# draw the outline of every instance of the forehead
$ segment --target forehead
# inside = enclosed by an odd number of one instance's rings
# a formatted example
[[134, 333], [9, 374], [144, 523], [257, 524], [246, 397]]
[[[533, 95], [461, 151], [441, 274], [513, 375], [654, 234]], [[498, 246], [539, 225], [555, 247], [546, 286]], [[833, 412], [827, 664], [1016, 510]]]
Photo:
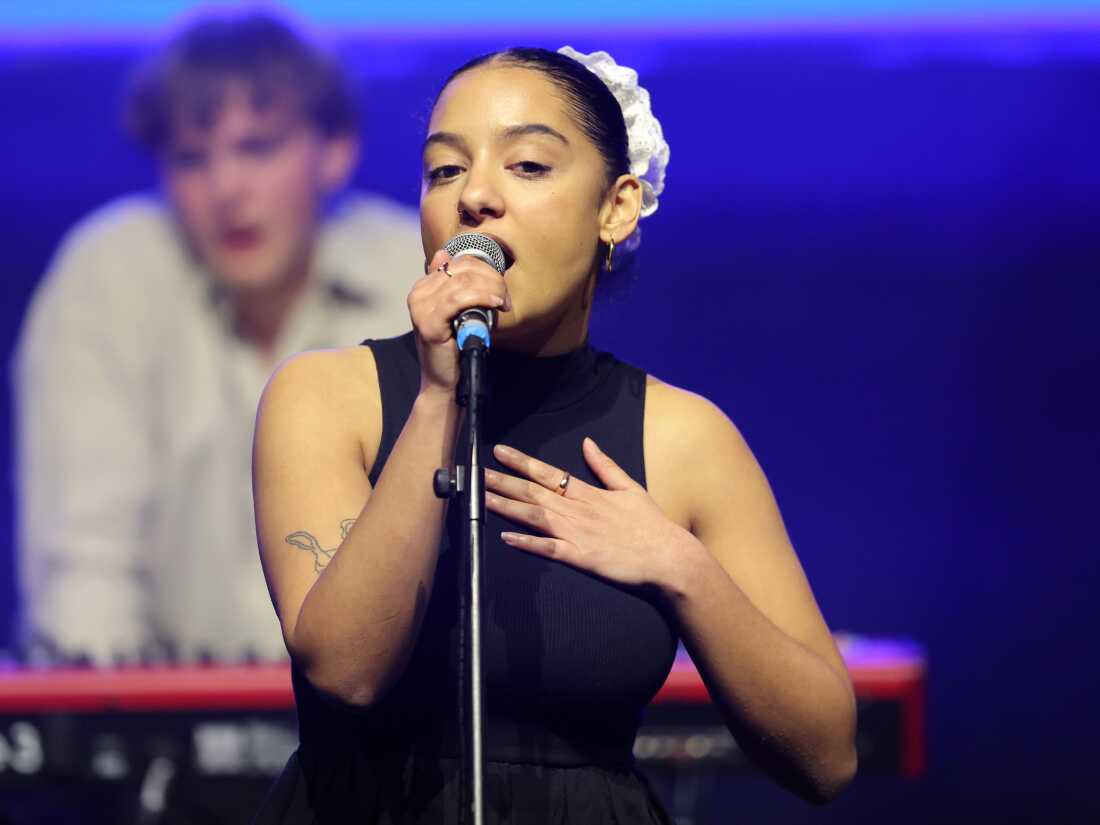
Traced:
[[440, 95], [430, 119], [429, 131], [473, 131], [479, 126], [495, 127], [526, 123], [544, 123], [570, 136], [579, 133], [562, 92], [543, 72], [531, 68], [505, 64], [487, 64], [467, 71], [452, 80]]
[[202, 140], [221, 136], [232, 136], [248, 131], [287, 128], [304, 120], [300, 96], [287, 88], [263, 86], [244, 78], [222, 77], [190, 89], [176, 96], [169, 109], [169, 142]]

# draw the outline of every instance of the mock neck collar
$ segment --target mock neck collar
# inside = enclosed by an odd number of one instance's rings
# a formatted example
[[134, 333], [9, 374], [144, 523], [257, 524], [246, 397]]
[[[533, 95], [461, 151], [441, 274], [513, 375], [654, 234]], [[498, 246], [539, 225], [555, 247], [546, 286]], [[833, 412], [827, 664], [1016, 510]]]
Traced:
[[536, 356], [497, 348], [490, 350], [488, 365], [489, 383], [492, 405], [520, 412], [549, 412], [570, 406], [585, 397], [600, 384], [606, 371], [601, 366], [603, 361], [586, 340], [579, 348], [563, 354], [551, 356]]

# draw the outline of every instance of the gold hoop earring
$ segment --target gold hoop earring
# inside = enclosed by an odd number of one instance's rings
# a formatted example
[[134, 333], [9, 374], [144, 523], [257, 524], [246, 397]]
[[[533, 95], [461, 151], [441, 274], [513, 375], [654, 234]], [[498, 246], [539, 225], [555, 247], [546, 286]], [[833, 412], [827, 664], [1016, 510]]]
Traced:
[[615, 247], [615, 242], [613, 238], [608, 242], [608, 249], [605, 262], [605, 269], [607, 272], [611, 272], [613, 268], [613, 255]]

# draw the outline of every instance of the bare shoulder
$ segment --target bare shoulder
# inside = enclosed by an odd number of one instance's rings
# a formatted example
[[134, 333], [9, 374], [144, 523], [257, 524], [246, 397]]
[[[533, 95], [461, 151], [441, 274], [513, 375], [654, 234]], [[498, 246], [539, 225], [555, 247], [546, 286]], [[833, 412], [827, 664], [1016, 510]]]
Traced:
[[651, 375], [646, 378], [646, 420], [647, 432], [652, 422], [654, 435], [685, 440], [704, 438], [722, 435], [740, 439], [740, 435], [735, 426], [720, 408], [704, 396], [672, 385]]
[[325, 435], [334, 440], [358, 442], [367, 461], [367, 453], [376, 451], [381, 429], [381, 404], [376, 366], [372, 351], [363, 345], [308, 351], [292, 356], [280, 364], [269, 380], [260, 402], [257, 421], [257, 440], [267, 431], [278, 439], [297, 432], [306, 439]]
[[684, 458], [691, 458], [696, 472], [712, 464], [721, 464], [726, 461], [753, 460], [749, 448], [737, 427], [718, 406], [703, 396], [648, 376], [647, 383], [645, 429], [647, 468], [651, 457], [658, 462], [656, 469], [667, 469], [664, 462], [672, 460], [681, 465]]
[[644, 429], [647, 484], [651, 493], [669, 516], [685, 526], [691, 527], [699, 520], [701, 513], [720, 505], [720, 501], [732, 489], [756, 488], [765, 481], [756, 460], [737, 427], [719, 407], [705, 397], [648, 376]]
[[261, 403], [263, 409], [271, 406], [315, 412], [320, 409], [329, 410], [333, 416], [351, 412], [348, 402], [359, 402], [353, 408], [378, 395], [378, 383], [376, 365], [370, 348], [361, 346], [306, 351], [287, 358], [277, 367], [266, 386]]

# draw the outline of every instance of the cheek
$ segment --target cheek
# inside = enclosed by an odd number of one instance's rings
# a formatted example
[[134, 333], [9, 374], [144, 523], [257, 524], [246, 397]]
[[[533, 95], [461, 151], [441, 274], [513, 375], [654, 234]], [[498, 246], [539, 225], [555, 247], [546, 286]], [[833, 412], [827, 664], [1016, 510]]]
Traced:
[[316, 159], [309, 155], [293, 154], [257, 170], [256, 183], [257, 200], [262, 204], [272, 218], [287, 224], [295, 225], [312, 221], [319, 208], [322, 196], [320, 174]]
[[537, 215], [533, 214], [529, 217], [536, 229], [538, 244], [543, 253], [544, 263], [551, 265], [560, 272], [586, 274], [595, 250], [596, 240], [596, 214], [576, 207], [580, 199], [576, 193], [554, 191], [549, 194], [544, 204], [540, 205]]
[[421, 199], [420, 210], [420, 219], [422, 240], [426, 257], [430, 259], [454, 233], [457, 222], [457, 206], [447, 201], [430, 197], [425, 197]]
[[170, 175], [166, 180], [165, 191], [186, 232], [195, 240], [200, 240], [211, 231], [215, 222], [214, 210], [205, 184], [200, 176]]

